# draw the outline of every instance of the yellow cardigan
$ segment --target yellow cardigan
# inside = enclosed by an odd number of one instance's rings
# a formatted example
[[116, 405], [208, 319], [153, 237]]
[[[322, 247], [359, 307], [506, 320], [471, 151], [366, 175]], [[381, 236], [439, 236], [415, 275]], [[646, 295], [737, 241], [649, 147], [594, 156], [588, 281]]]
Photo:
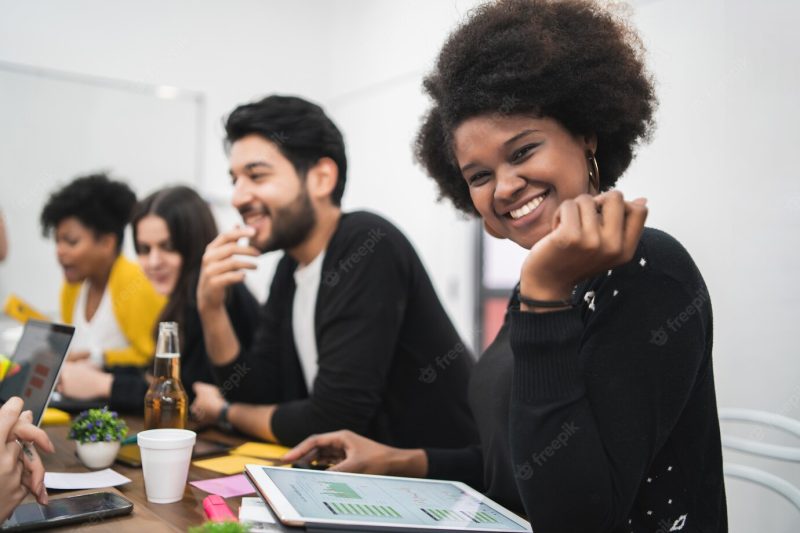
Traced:
[[[157, 293], [138, 265], [120, 255], [113, 264], [107, 285], [114, 314], [123, 333], [130, 344], [127, 348], [105, 351], [105, 366], [120, 366], [124, 365], [145, 366], [150, 362], [155, 350], [153, 335], [155, 324], [166, 302], [166, 298]], [[70, 283], [64, 282], [61, 292], [61, 314], [65, 323], [72, 324], [75, 305], [80, 291], [81, 283]]]

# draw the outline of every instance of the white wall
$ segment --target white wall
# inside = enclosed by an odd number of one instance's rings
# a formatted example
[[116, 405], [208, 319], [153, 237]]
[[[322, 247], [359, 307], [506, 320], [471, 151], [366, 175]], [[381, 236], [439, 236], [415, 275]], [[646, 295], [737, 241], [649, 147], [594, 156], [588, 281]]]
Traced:
[[[649, 50], [649, 62], [658, 79], [660, 103], [657, 134], [620, 183], [622, 191], [649, 197], [650, 216], [648, 224], [669, 231], [685, 244], [704, 274], [713, 301], [715, 325], [715, 372], [719, 406], [763, 409], [800, 419], [800, 360], [798, 356], [796, 313], [800, 299], [796, 281], [800, 265], [797, 231], [800, 227], [800, 174], [797, 160], [799, 108], [797, 101], [798, 66], [800, 4], [775, 0], [769, 2], [665, 0], [640, 5], [635, 17]], [[797, 532], [800, 528], [800, 513], [779, 497], [738, 481], [728, 482], [730, 531]], [[800, 487], [800, 467], [726, 453], [725, 460], [757, 466], [783, 477]], [[772, 431], [761, 432], [751, 427], [725, 424], [723, 430], [764, 441], [797, 446], [798, 441]]]
[[[411, 161], [410, 144], [426, 101], [418, 88], [447, 32], [474, 2], [364, 0], [277, 2], [235, 0], [227, 2], [154, 1], [121, 2], [36, 0], [27, 2], [0, 0], [0, 60], [203, 91], [207, 98], [205, 174], [206, 190], [223, 199], [229, 195], [219, 119], [236, 104], [270, 92], [298, 93], [321, 102], [344, 130], [351, 167], [344, 207], [374, 209], [400, 224], [417, 247], [464, 338], [472, 340], [472, 229], [446, 204], [433, 204], [434, 186]], [[800, 180], [797, 156], [799, 114], [796, 94], [799, 39], [795, 26], [800, 14], [799, 4], [777, 0], [755, 3], [742, 0], [660, 0], [636, 2], [633, 19], [649, 48], [648, 61], [657, 78], [661, 104], [656, 135], [619, 184], [627, 195], [649, 197], [650, 225], [667, 230], [683, 242], [695, 258], [710, 287], [715, 313], [715, 360], [719, 405], [763, 408], [800, 419], [800, 359], [796, 357], [794, 312], [800, 299], [794, 278], [800, 264], [796, 232], [800, 226]], [[732, 533], [797, 531], [800, 514], [776, 496], [735, 481], [727, 483]], [[725, 459], [760, 466], [800, 485], [799, 468], [727, 454]], [[790, 443], [785, 436], [726, 426], [727, 431]]]

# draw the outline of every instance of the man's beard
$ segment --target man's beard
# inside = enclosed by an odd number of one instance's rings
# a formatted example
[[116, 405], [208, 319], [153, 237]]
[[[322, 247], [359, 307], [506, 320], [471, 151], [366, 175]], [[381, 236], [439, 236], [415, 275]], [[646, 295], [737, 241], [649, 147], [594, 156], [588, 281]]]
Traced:
[[286, 250], [294, 248], [304, 242], [316, 224], [317, 218], [305, 187], [289, 205], [277, 209], [271, 214], [272, 222], [272, 229], [271, 234], [265, 242], [259, 243], [251, 241], [251, 245], [257, 248], [263, 253], [279, 250]]

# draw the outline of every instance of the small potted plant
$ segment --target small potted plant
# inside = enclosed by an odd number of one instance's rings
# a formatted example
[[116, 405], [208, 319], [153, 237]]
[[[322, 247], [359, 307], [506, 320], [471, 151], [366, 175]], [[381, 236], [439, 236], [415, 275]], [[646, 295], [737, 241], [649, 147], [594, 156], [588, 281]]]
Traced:
[[121, 419], [115, 411], [109, 411], [106, 406], [101, 409], [91, 409], [81, 412], [72, 423], [69, 434], [69, 439], [77, 441], [77, 454], [87, 468], [100, 469], [110, 466], [114, 461], [120, 447], [121, 442], [127, 434], [128, 428], [125, 421]]

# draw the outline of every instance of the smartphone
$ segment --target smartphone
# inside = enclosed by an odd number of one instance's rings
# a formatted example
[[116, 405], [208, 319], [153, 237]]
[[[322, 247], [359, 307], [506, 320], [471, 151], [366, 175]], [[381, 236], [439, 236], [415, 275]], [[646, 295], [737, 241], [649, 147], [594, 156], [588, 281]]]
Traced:
[[[224, 443], [206, 439], [198, 438], [192, 452], [192, 459], [196, 459], [216, 455], [227, 453], [233, 446]], [[140, 450], [137, 444], [128, 444], [121, 447], [117, 455], [116, 460], [124, 465], [132, 467], [141, 467], [141, 459]]]
[[96, 522], [106, 518], [132, 513], [133, 504], [124, 497], [108, 492], [101, 492], [77, 496], [53, 499], [46, 506], [34, 502], [18, 506], [9, 519], [0, 526], [2, 532], [30, 531], [89, 521]]

